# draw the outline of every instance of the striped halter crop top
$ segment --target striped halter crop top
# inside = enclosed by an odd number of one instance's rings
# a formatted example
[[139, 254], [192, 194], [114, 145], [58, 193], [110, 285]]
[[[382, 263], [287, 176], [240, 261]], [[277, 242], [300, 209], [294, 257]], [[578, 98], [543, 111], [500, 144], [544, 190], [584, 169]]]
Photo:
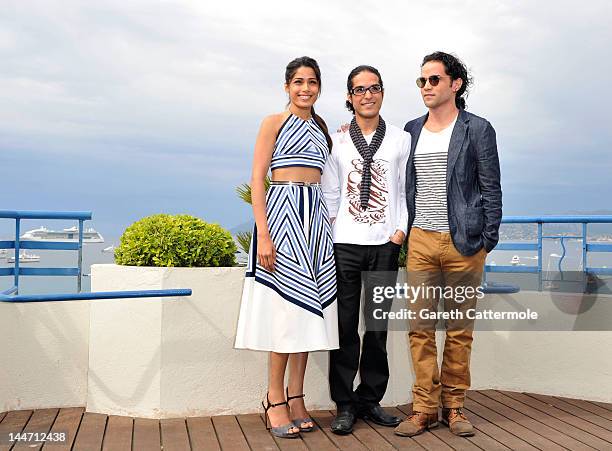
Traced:
[[270, 170], [286, 167], [298, 166], [318, 168], [322, 172], [327, 158], [329, 154], [329, 149], [325, 135], [313, 117], [307, 120], [304, 120], [294, 114], [290, 114], [281, 127], [278, 134], [274, 148], [270, 165]]

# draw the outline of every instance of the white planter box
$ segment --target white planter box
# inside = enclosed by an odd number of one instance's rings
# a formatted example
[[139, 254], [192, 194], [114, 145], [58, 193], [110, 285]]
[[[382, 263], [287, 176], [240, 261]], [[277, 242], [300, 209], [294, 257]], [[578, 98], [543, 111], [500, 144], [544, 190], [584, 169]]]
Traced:
[[110, 265], [92, 265], [92, 291], [99, 291], [192, 288], [192, 297], [169, 298], [102, 300], [91, 302], [90, 331], [90, 366], [88, 378], [87, 411], [159, 418], [215, 414], [234, 411], [242, 393], [257, 392], [259, 381], [245, 378], [242, 368], [246, 363], [250, 370], [265, 375], [265, 362], [252, 356], [248, 364], [239, 352], [233, 350], [233, 339], [243, 281], [244, 268], [169, 268], [131, 267]]

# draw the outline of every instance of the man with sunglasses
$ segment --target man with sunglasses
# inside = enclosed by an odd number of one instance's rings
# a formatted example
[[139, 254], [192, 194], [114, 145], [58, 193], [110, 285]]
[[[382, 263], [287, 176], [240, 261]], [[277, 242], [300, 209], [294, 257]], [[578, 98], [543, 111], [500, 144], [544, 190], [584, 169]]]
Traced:
[[[502, 217], [502, 193], [495, 131], [488, 121], [465, 111], [465, 94], [471, 80], [463, 63], [453, 55], [437, 51], [424, 58], [417, 84], [429, 113], [406, 124], [405, 129], [412, 137], [412, 147], [406, 171], [406, 196], [409, 214], [407, 267], [409, 284], [414, 287], [437, 287], [445, 290], [420, 290], [418, 296], [410, 300], [413, 312], [437, 312], [441, 296], [451, 319], [446, 320], [446, 333], [441, 371], [438, 367], [435, 334], [436, 320], [427, 315], [417, 315], [410, 321], [409, 342], [415, 375], [413, 390], [413, 413], [396, 428], [396, 435], [415, 436], [438, 425], [438, 406], [442, 404], [442, 420], [456, 436], [474, 435], [473, 427], [462, 411], [466, 391], [470, 385], [470, 357], [474, 322], [468, 318], [467, 310], [475, 307], [483, 292], [476, 290], [480, 285], [486, 256], [498, 243], [498, 231]], [[469, 291], [471, 296], [458, 296]]]
[[[408, 215], [405, 197], [405, 170], [410, 148], [410, 135], [399, 128], [385, 123], [380, 114], [384, 93], [382, 80], [378, 70], [370, 66], [358, 66], [350, 73], [347, 82], [347, 108], [355, 115], [347, 131], [332, 135], [333, 148], [322, 174], [322, 187], [332, 224], [337, 277], [337, 294], [340, 348], [330, 352], [330, 364], [329, 375], [331, 396], [337, 406], [337, 415], [331, 425], [332, 433], [349, 434], [358, 416], [384, 426], [396, 426], [401, 422], [399, 418], [386, 413], [379, 404], [385, 393], [389, 377], [389, 369], [386, 346], [387, 340], [387, 320], [375, 320], [374, 310], [390, 311], [392, 299], [374, 303], [373, 293], [376, 287], [396, 285], [399, 252], [407, 231]], [[366, 327], [361, 344], [358, 328], [361, 305], [362, 283], [364, 287], [364, 315]], [[360, 376], [360, 383], [354, 391], [353, 385], [358, 371]]]

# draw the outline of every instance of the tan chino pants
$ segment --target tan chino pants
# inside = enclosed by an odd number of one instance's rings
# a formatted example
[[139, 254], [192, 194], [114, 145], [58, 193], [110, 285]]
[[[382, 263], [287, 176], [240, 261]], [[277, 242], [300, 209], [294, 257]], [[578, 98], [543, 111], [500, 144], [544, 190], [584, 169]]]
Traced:
[[[422, 286], [421, 292], [412, 299], [411, 310], [416, 311], [416, 318], [409, 321], [410, 330], [408, 334], [408, 339], [416, 378], [413, 388], [414, 403], [413, 410], [428, 413], [436, 413], [440, 404], [446, 408], [463, 407], [466, 391], [470, 385], [470, 359], [474, 321], [466, 318], [466, 310], [476, 308], [477, 296], [483, 297], [479, 289], [487, 253], [484, 248], [472, 256], [466, 257], [459, 253], [453, 244], [450, 234], [424, 230], [413, 227], [409, 236], [407, 264], [409, 286], [414, 287]], [[423, 319], [419, 313], [422, 309], [428, 312], [437, 312], [441, 297], [444, 302], [445, 313], [455, 310], [455, 319], [445, 319], [446, 333], [441, 371], [438, 366], [435, 332], [436, 319]]]

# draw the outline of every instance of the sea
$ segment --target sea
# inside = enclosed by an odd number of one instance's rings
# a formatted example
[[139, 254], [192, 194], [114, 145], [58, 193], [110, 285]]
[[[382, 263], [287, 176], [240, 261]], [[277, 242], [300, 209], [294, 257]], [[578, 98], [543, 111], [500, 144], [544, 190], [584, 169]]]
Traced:
[[[19, 294], [69, 293], [78, 291], [76, 277], [63, 277], [21, 276]], [[82, 291], [86, 292], [90, 291], [90, 280], [91, 264], [114, 263], [114, 252], [101, 252], [109, 246], [118, 244], [118, 240], [106, 239], [105, 243], [85, 244], [83, 250], [83, 266]], [[77, 252], [70, 251], [28, 250], [28, 253], [33, 253], [42, 257], [38, 263], [21, 263], [22, 267], [44, 268], [53, 267], [77, 267]], [[544, 240], [542, 257], [543, 278], [556, 280], [565, 277], [558, 270], [558, 264], [562, 250], [558, 240]], [[495, 250], [488, 255], [487, 265], [511, 265], [514, 256], [518, 256], [519, 260], [518, 266], [537, 266], [536, 253], [531, 251], [503, 251]], [[566, 255], [562, 262], [562, 269], [566, 279], [582, 274], [582, 243], [578, 240], [566, 241]], [[487, 281], [515, 284], [525, 290], [538, 289], [538, 276], [531, 274], [516, 274], [488, 273]], [[612, 268], [612, 253], [589, 253], [587, 266]], [[13, 287], [13, 276], [0, 276], [0, 292]], [[605, 292], [609, 292], [612, 285], [612, 276], [601, 276], [599, 282]], [[247, 256], [241, 251], [237, 256], [237, 261], [244, 266]], [[0, 267], [13, 267], [12, 263], [8, 263], [6, 258], [0, 257]], [[13, 256], [13, 251], [9, 250], [7, 257]]]
[[[19, 294], [77, 293], [77, 278], [73, 276], [19, 276]], [[83, 265], [82, 292], [90, 292], [91, 284], [90, 280], [91, 264], [114, 263], [114, 252], [101, 252], [106, 248], [112, 245], [117, 245], [118, 240], [113, 242], [107, 239], [104, 243], [93, 243], [85, 244], [83, 248]], [[34, 254], [40, 256], [40, 262], [26, 263], [20, 262], [20, 267], [41, 268], [70, 267], [74, 268], [78, 266], [77, 251], [27, 250], [28, 254]], [[0, 276], [0, 292], [11, 288], [14, 284], [14, 276]], [[0, 267], [13, 267], [15, 263], [8, 263], [6, 258], [0, 257]], [[15, 253], [9, 249], [7, 257], [12, 257]]]

